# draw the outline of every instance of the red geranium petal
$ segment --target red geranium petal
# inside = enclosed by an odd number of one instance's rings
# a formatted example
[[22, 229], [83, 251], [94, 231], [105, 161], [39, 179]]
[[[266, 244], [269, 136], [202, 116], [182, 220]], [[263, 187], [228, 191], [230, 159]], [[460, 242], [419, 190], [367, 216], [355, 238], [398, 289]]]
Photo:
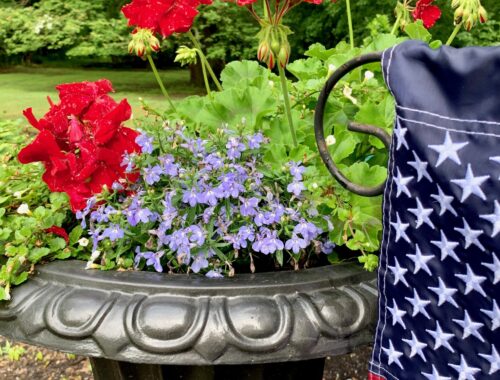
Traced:
[[135, 141], [138, 135], [140, 134], [136, 131], [126, 127], [122, 127], [119, 134], [118, 134], [111, 140], [106, 144], [106, 148], [114, 151], [122, 158], [124, 153], [126, 152], [130, 154], [136, 152], [136, 153], [140, 152], [140, 148]]
[[65, 240], [68, 245], [69, 241], [69, 237], [65, 229], [61, 227], [55, 226], [53, 226], [45, 230], [46, 232], [51, 233], [52, 233], [61, 237]]
[[132, 110], [127, 100], [124, 99], [108, 114], [102, 119], [96, 122], [96, 126], [95, 130], [94, 135], [95, 140], [98, 145], [104, 145], [111, 139], [115, 136], [122, 123], [127, 120], [131, 117]]
[[175, 0], [135, 0], [121, 8], [123, 13], [128, 20], [128, 26], [136, 26], [140, 28], [150, 29], [156, 33], [160, 33], [159, 22], [161, 15], [168, 11], [173, 4]]
[[29, 108], [24, 110], [23, 113], [23, 114], [31, 125], [39, 130], [41, 129], [41, 127], [39, 122], [36, 118], [33, 113], [33, 109], [31, 107]]
[[419, 19], [423, 21], [424, 26], [428, 29], [432, 27], [441, 16], [441, 12], [440, 8], [434, 5], [431, 5], [434, 0], [419, 0], [416, 4], [415, 10], [413, 12], [413, 17], [415, 21]]
[[89, 183], [90, 188], [93, 194], [99, 194], [102, 190], [103, 186], [107, 186], [110, 190], [112, 185], [112, 184], [120, 178], [117, 172], [103, 165], [101, 165], [94, 173], [90, 182]]
[[94, 99], [94, 100], [85, 111], [81, 116], [81, 118], [89, 122], [93, 125], [98, 121], [105, 117], [109, 113], [117, 107], [118, 103], [108, 95], [102, 95]]
[[184, 33], [188, 31], [191, 27], [193, 23], [195, 17], [197, 16], [198, 12], [195, 7], [191, 6], [185, 5], [177, 1], [174, 6], [167, 12], [163, 15], [159, 22], [161, 32], [164, 38], [174, 33]]
[[64, 157], [64, 155], [61, 151], [54, 136], [51, 132], [46, 130], [42, 130], [37, 136], [34, 141], [20, 151], [18, 155], [18, 159], [21, 163], [25, 164], [33, 162], [44, 162], [48, 161], [53, 157]]

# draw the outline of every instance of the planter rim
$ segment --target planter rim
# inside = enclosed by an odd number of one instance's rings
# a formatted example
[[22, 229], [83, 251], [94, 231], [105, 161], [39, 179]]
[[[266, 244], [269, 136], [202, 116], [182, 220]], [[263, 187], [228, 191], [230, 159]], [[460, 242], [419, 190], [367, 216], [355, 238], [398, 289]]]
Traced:
[[12, 290], [13, 302], [0, 304], [0, 334], [18, 340], [76, 354], [137, 363], [204, 365], [263, 363], [303, 360], [347, 353], [357, 346], [371, 342], [375, 326], [377, 297], [375, 274], [366, 272], [358, 266], [347, 264], [314, 268], [296, 272], [273, 272], [257, 274], [243, 274], [233, 278], [213, 279], [198, 275], [170, 275], [148, 272], [107, 272], [83, 269], [85, 263], [76, 261], [58, 261], [38, 267], [36, 277]]

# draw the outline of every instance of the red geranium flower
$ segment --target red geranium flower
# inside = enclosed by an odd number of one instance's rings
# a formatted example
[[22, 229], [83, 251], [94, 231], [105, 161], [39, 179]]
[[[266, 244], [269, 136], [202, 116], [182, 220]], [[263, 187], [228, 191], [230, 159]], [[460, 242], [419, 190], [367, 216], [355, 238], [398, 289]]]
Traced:
[[51, 233], [52, 233], [61, 237], [65, 240], [68, 245], [69, 241], [69, 236], [63, 227], [53, 226], [45, 230], [46, 232]]
[[104, 185], [111, 187], [113, 183], [121, 178], [126, 178], [134, 182], [138, 175], [126, 175], [121, 164], [123, 153], [139, 152], [141, 148], [134, 142], [139, 133], [122, 125], [131, 115], [131, 108], [126, 99], [117, 104], [107, 93], [113, 91], [110, 81], [100, 80], [96, 82], [85, 82], [60, 85], [56, 87], [59, 92], [60, 103], [54, 105], [49, 97], [50, 109], [39, 121], [34, 117], [31, 107], [23, 112], [33, 126], [40, 132], [33, 142], [19, 152], [18, 158], [21, 163], [43, 162], [46, 170], [42, 177], [51, 191], [65, 192], [69, 195], [71, 206], [74, 211], [84, 208], [88, 198], [102, 191]]
[[201, 4], [211, 4], [213, 0], [134, 0], [122, 8], [122, 12], [128, 20], [128, 25], [151, 30], [156, 33], [161, 33], [164, 38], [174, 33], [185, 33], [190, 29], [198, 12], [197, 7]]
[[413, 16], [414, 20], [422, 20], [424, 25], [428, 29], [433, 27], [436, 22], [441, 16], [441, 9], [437, 6], [432, 4], [434, 0], [419, 0], [416, 4], [416, 6], [413, 12]]

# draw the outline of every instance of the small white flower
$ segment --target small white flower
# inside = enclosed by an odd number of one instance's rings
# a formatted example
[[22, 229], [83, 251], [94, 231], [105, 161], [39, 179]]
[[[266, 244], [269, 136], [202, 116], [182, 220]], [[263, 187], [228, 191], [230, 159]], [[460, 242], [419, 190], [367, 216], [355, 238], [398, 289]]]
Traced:
[[89, 261], [93, 261], [92, 262], [99, 258], [100, 254], [101, 256], [101, 251], [97, 250], [93, 251], [92, 253]]
[[268, 83], [271, 88], [274, 88], [275, 83], [273, 82], [275, 81], [270, 80]]
[[316, 183], [312, 183], [311, 186], [313, 189], [317, 189], [318, 188], [318, 184]]
[[336, 143], [336, 139], [335, 136], [331, 135], [327, 136], [325, 140], [326, 140], [327, 147], [328, 146], [330, 146], [335, 144]]
[[30, 215], [31, 213], [31, 212], [28, 205], [26, 203], [22, 203], [17, 209], [17, 213], [23, 215], [21, 214]]
[[83, 247], [87, 247], [89, 243], [89, 239], [85, 238], [82, 238], [78, 240], [79, 245]]
[[352, 96], [352, 88], [351, 88], [347, 85], [345, 85], [343, 91], [343, 95], [352, 102], [352, 103], [356, 105], [357, 103], [357, 99]]
[[241, 122], [242, 125], [245, 125], [247, 121], [246, 118], [247, 117], [242, 117]]
[[21, 191], [17, 191], [13, 193], [14, 197], [18, 199], [20, 199], [22, 197], [22, 193]]
[[327, 76], [329, 77], [335, 72], [336, 68], [336, 66], [332, 64], [329, 64], [328, 67], [328, 72]]
[[374, 73], [368, 70], [367, 70], [364, 75], [365, 80], [367, 81], [374, 78]]

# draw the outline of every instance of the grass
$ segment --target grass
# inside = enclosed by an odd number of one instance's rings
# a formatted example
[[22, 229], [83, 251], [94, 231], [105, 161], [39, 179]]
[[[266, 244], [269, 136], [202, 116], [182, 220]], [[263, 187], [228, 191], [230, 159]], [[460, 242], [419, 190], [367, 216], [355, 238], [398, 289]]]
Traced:
[[[48, 95], [56, 103], [58, 98], [55, 86], [59, 84], [83, 81], [93, 81], [104, 78], [109, 79], [113, 84], [115, 92], [112, 96], [116, 100], [127, 98], [133, 109], [135, 115], [142, 114], [139, 98], [141, 97], [151, 106], [162, 109], [168, 106], [151, 71], [143, 70], [120, 70], [98, 69], [64, 68], [33, 68], [17, 67], [0, 71], [0, 120], [17, 119], [22, 117], [22, 111], [28, 107], [32, 107], [37, 118], [43, 116], [49, 107], [47, 100]], [[164, 82], [172, 97], [176, 99], [202, 92], [199, 88], [195, 87], [189, 83], [189, 72], [185, 70], [167, 70], [160, 73]]]

